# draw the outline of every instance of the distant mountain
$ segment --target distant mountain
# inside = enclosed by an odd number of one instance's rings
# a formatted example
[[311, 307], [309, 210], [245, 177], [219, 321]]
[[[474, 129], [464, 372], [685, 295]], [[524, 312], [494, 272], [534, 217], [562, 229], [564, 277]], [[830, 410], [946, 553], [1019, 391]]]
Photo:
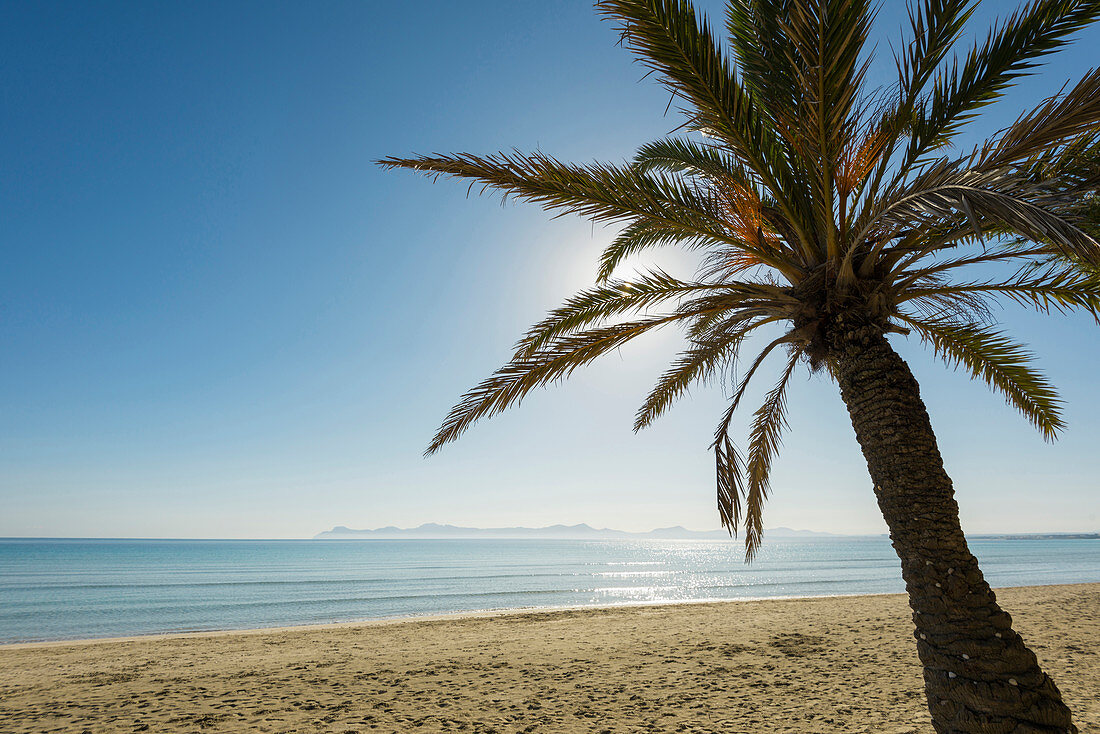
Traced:
[[[475, 528], [433, 523], [427, 523], [415, 528], [399, 528], [394, 526], [359, 530], [341, 526], [317, 534], [314, 539], [427, 539], [466, 538], [498, 538], [519, 539], [526, 538], [571, 539], [718, 539], [730, 538], [725, 530], [695, 531], [679, 526], [661, 528], [646, 532], [631, 532], [604, 528], [597, 529], [585, 524], [567, 526], [561, 524], [539, 528], [517, 527], [493, 528]], [[765, 530], [766, 537], [826, 537], [834, 534], [805, 530], [797, 530], [782, 527]]]

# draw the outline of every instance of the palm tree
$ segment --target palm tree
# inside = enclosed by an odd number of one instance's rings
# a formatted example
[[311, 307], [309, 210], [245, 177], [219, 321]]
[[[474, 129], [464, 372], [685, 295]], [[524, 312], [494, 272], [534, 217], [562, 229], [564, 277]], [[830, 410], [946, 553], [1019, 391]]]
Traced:
[[[957, 504], [915, 379], [886, 336], [919, 337], [944, 361], [989, 384], [1051, 440], [1064, 428], [1055, 389], [1031, 365], [1028, 351], [999, 331], [989, 308], [1000, 298], [1050, 314], [1081, 310], [1100, 318], [1100, 246], [1084, 224], [1100, 181], [1100, 72], [1091, 71], [972, 150], [959, 156], [949, 147], [970, 120], [1072, 34], [1100, 16], [1098, 0], [1035, 0], [1004, 19], [962, 54], [954, 54], [976, 0], [916, 0], [909, 8], [910, 35], [895, 53], [897, 84], [873, 90], [864, 82], [872, 57], [865, 44], [876, 12], [869, 0], [728, 0], [726, 48], [687, 0], [604, 0], [598, 8], [618, 25], [622, 40], [682, 103], [683, 134], [643, 145], [630, 164], [570, 165], [540, 153], [386, 158], [379, 164], [457, 178], [551, 209], [623, 226], [601, 257], [598, 283], [572, 297], [525, 333], [511, 361], [466, 394], [446, 418], [427, 453], [455, 439], [470, 426], [642, 334], [673, 324], [684, 330], [686, 345], [637, 412], [635, 430], [648, 426], [694, 383], [715, 379], [746, 363], [714, 435], [718, 505], [724, 527], [744, 530], [748, 560], [759, 546], [771, 467], [784, 427], [786, 386], [799, 363], [836, 380], [862, 449], [908, 590], [932, 723], [938, 732], [1075, 732], [1070, 712], [986, 584], [961, 530]], [[624, 259], [647, 248], [674, 243], [701, 253], [702, 267], [691, 282], [655, 269], [624, 280], [613, 275]], [[754, 413], [745, 454], [739, 453], [727, 431], [748, 385], [771, 354], [786, 354], [778, 382]], [[751, 360], [742, 360], [741, 349], [768, 342]]]

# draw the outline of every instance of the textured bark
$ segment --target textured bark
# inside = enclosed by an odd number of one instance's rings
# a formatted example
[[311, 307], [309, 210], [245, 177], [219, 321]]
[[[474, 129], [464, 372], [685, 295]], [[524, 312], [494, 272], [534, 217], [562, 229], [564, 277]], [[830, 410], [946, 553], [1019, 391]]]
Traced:
[[1001, 609], [969, 550], [960, 525], [958, 509], [917, 384], [906, 364], [876, 329], [869, 327], [842, 335], [834, 343], [832, 365], [875, 486], [875, 492], [901, 565], [916, 628], [917, 651], [924, 668], [925, 687], [934, 728], [942, 734], [973, 734], [1076, 733], [1070, 714], [1053, 682], [1039, 667], [1035, 656], [1011, 627], [1011, 617]]

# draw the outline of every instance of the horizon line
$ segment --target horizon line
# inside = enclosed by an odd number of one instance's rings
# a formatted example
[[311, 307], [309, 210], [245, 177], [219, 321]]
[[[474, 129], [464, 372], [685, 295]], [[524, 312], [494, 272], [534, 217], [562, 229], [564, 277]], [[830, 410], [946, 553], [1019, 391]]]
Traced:
[[[318, 538], [314, 536], [274, 537], [189, 537], [175, 536], [169, 537], [147, 536], [65, 536], [7, 535], [0, 537], [0, 541], [88, 541], [92, 540], [109, 541], [214, 541], [237, 542], [260, 541], [306, 541], [310, 542], [336, 540], [344, 540], [336, 538]], [[965, 533], [967, 538], [978, 538], [1024, 536], [1100, 536], [1100, 530], [1061, 530], [1057, 531], [1012, 531]], [[359, 538], [359, 540], [551, 540], [586, 540], [581, 538], [447, 538], [415, 537], [413, 538]], [[889, 538], [889, 533], [833, 533], [825, 531], [811, 531], [826, 536], [841, 538]], [[652, 540], [668, 541], [675, 540], [707, 540], [688, 538], [653, 538]], [[509, 529], [511, 528], [469, 528], [481, 530]], [[651, 531], [619, 531], [643, 534]], [[733, 535], [728, 540], [740, 540], [739, 536]], [[597, 530], [612, 530], [607, 527]], [[691, 531], [695, 532], [714, 532], [712, 531]], [[398, 528], [404, 531], [411, 528]]]

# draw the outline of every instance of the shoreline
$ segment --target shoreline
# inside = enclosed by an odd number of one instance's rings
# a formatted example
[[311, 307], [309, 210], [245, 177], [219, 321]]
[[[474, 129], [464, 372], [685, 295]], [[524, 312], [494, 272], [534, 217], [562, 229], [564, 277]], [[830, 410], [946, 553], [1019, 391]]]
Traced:
[[[774, 601], [810, 601], [820, 599], [895, 597], [907, 597], [905, 592], [888, 593], [843, 593], [800, 596], [796, 595], [752, 597], [730, 599], [702, 599], [626, 602], [615, 604], [540, 606], [456, 611], [444, 613], [373, 617], [350, 620], [241, 628], [227, 628], [154, 632], [114, 636], [7, 642], [0, 641], [0, 650], [44, 648], [73, 645], [78, 646], [151, 640], [169, 640], [240, 635], [244, 636], [271, 633], [285, 633], [364, 628], [427, 622], [440, 622], [555, 613], [560, 612], [597, 612], [623, 609], [681, 607], [747, 604]], [[1100, 586], [1100, 581], [1089, 581], [1069, 584], [1059, 583], [993, 587], [994, 592], [1015, 589], [1038, 589]]]
[[[619, 732], [630, 734], [730, 731], [787, 734], [920, 734], [930, 730], [910, 612], [903, 594], [822, 597], [511, 611], [275, 628], [0, 646], [0, 730], [14, 734], [150, 731], [183, 734], [253, 731], [268, 734], [314, 731], [349, 733], [424, 731], [472, 734]], [[1100, 730], [1100, 583], [998, 588], [997, 597], [1014, 619], [1014, 625], [1062, 692], [1082, 732]]]
[[[426, 622], [456, 621], [565, 612], [606, 611], [637, 608], [735, 604], [774, 601], [789, 601], [857, 597], [880, 597], [903, 596], [903, 593], [879, 593], [863, 594], [842, 594], [799, 596], [748, 597], [732, 599], [704, 599], [626, 602], [614, 604], [539, 606], [459, 611], [433, 614], [417, 614], [349, 620], [259, 627], [154, 632], [117, 636], [82, 638], [70, 638], [24, 642], [0, 642], [0, 651], [10, 649], [141, 641], [152, 639], [181, 639], [235, 635], [251, 635], [276, 632], [287, 632], [384, 626]], [[1100, 582], [1081, 582], [1082, 586]], [[1009, 588], [1031, 588], [1027, 587], [1004, 587]], [[1056, 586], [1067, 584], [1050, 584]]]

